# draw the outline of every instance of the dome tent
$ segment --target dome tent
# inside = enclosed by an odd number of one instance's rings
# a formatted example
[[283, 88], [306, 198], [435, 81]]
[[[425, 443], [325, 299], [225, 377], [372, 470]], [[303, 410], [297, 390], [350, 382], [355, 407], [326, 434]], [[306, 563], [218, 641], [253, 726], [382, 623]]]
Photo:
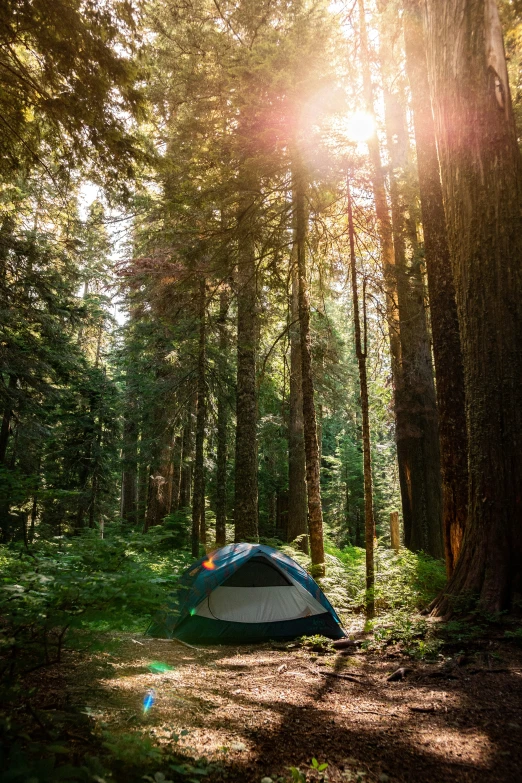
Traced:
[[147, 630], [147, 635], [198, 643], [260, 642], [270, 639], [290, 639], [305, 635], [321, 634], [334, 639], [341, 638], [345, 635], [335, 611], [313, 578], [293, 559], [271, 547], [257, 544], [240, 543], [229, 545], [201, 558], [187, 569], [181, 577], [176, 591], [170, 596], [166, 609], [157, 615]]

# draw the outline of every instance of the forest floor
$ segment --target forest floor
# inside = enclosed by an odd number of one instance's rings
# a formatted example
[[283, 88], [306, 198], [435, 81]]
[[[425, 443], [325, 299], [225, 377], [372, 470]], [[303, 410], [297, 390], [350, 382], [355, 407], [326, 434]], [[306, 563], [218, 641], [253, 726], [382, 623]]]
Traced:
[[[113, 768], [113, 780], [123, 783], [143, 779], [132, 759], [141, 763], [148, 754], [149, 781], [180, 780], [175, 768], [164, 760], [177, 756], [183, 779], [224, 783], [260, 783], [264, 777], [287, 781], [342, 781], [435, 783], [513, 781], [522, 780], [522, 650], [499, 639], [481, 640], [471, 652], [435, 663], [413, 661], [391, 646], [383, 654], [363, 650], [315, 652], [297, 644], [190, 648], [173, 641], [152, 639], [135, 634], [119, 633], [117, 651], [73, 655], [60, 667], [34, 675], [42, 697], [39, 709], [63, 710], [64, 729], [78, 756], [96, 752], [95, 740], [119, 760]], [[144, 714], [142, 701], [151, 688], [154, 693], [154, 705]], [[389, 674], [405, 666], [404, 679], [388, 681]], [[322, 772], [311, 769], [312, 758], [329, 766]]]

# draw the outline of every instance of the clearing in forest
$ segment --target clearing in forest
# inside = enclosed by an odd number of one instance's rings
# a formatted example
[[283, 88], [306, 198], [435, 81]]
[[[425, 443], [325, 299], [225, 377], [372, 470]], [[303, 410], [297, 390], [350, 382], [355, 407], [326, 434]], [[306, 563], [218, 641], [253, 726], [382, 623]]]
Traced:
[[[47, 699], [61, 700], [72, 746], [78, 755], [110, 753], [114, 781], [147, 780], [157, 781], [202, 780], [214, 783], [260, 783], [266, 777], [273, 781], [342, 781], [440, 783], [460, 781], [518, 781], [522, 759], [522, 653], [503, 642], [489, 639], [475, 645], [474, 653], [433, 664], [414, 662], [392, 646], [382, 655], [356, 647], [348, 653], [298, 644], [192, 648], [170, 641], [120, 633], [117, 653], [102, 652], [70, 662], [60, 670], [45, 672]], [[71, 713], [88, 715], [88, 721], [70, 722]], [[404, 667], [403, 678], [389, 681], [389, 674]], [[143, 705], [148, 693], [155, 701], [146, 712]]]

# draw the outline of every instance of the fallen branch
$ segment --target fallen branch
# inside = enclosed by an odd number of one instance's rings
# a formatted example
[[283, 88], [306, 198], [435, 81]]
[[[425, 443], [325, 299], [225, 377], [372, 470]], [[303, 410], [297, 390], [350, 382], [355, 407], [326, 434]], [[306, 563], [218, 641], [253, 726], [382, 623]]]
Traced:
[[174, 641], [188, 648], [195, 650], [199, 652], [204, 652], [204, 650], [203, 649], [190, 644], [174, 637], [171, 641]]
[[365, 675], [353, 674], [338, 674], [334, 672], [323, 671], [315, 670], [310, 669], [311, 672], [322, 676], [331, 677], [347, 680], [359, 684], [367, 684], [372, 685], [374, 684], [367, 680], [363, 682], [356, 677], [362, 677]]
[[171, 639], [157, 638], [151, 637], [151, 640], [163, 642], [176, 642], [188, 648], [193, 649], [200, 652], [204, 652], [203, 648], [199, 648], [181, 640], [175, 637], [169, 638]]

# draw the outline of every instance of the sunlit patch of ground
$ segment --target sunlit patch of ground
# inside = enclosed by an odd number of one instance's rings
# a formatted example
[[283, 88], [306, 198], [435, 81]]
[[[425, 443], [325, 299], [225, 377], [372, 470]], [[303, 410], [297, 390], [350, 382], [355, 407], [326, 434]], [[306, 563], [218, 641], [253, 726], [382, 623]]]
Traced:
[[[99, 735], [147, 738], [157, 746], [217, 765], [207, 780], [231, 783], [260, 783], [263, 776], [280, 776], [289, 781], [289, 766], [299, 767], [313, 782], [320, 777], [309, 768], [313, 757], [328, 764], [328, 779], [333, 783], [350, 780], [445, 783], [457, 781], [515, 781], [520, 773], [522, 730], [519, 725], [522, 700], [522, 685], [516, 661], [496, 673], [462, 669], [445, 679], [434, 665], [404, 662], [411, 670], [402, 682], [388, 682], [386, 676], [402, 662], [368, 654], [315, 654], [299, 648], [274, 649], [270, 646], [191, 649], [175, 643], [122, 634], [121, 648], [114, 657], [100, 654], [83, 663], [69, 683], [73, 701], [90, 715]], [[154, 702], [144, 710], [146, 696]]]

